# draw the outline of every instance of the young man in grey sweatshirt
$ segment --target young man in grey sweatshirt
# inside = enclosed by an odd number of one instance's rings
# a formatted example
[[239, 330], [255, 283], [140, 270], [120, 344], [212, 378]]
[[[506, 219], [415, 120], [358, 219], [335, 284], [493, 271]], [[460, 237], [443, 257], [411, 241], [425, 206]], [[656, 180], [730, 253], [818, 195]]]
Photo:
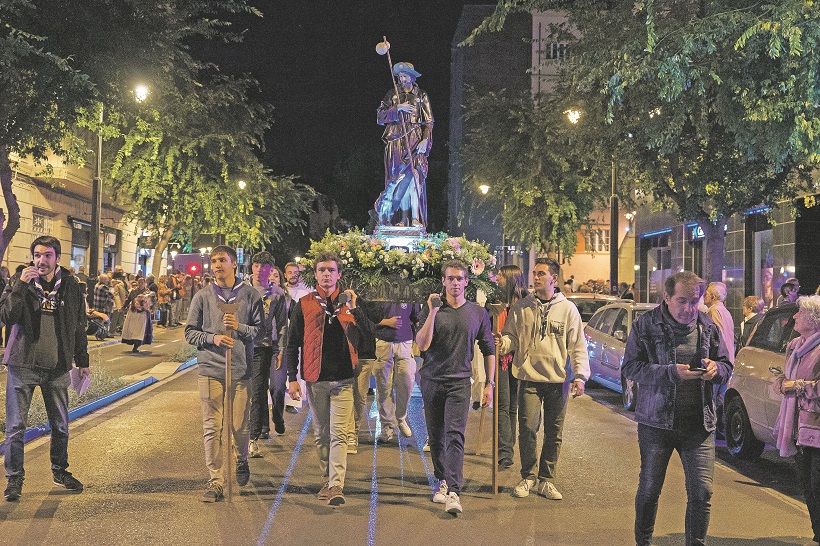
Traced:
[[[225, 388], [226, 352], [228, 348], [232, 349], [231, 367], [232, 375], [231, 393], [233, 401], [232, 429], [237, 455], [236, 477], [238, 485], [247, 485], [250, 475], [248, 464], [249, 428], [249, 415], [250, 403], [248, 394], [254, 351], [254, 340], [263, 321], [264, 314], [262, 301], [257, 291], [236, 277], [237, 255], [232, 248], [220, 244], [209, 254], [215, 282], [197, 292], [192, 300], [185, 330], [186, 341], [198, 348], [199, 389], [203, 418], [205, 461], [210, 474], [209, 485], [202, 498], [202, 502], [216, 502], [222, 498], [224, 481], [222, 468], [223, 462], [222, 432], [223, 428], [223, 403]], [[222, 313], [219, 303], [238, 305], [236, 313]]]
[[[548, 258], [537, 258], [533, 272], [533, 292], [515, 303], [511, 310], [498, 341], [500, 354], [513, 353], [512, 372], [519, 381], [519, 446], [521, 462], [521, 480], [512, 493], [514, 497], [527, 497], [531, 489], [536, 488], [539, 495], [552, 500], [561, 500], [562, 496], [553, 483], [562, 439], [562, 432], [568, 395], [579, 396], [584, 393], [585, 381], [589, 378], [590, 370], [581, 317], [576, 307], [554, 288], [561, 268], [556, 261]], [[537, 433], [542, 421], [543, 410], [544, 436], [540, 460], [537, 456]]]

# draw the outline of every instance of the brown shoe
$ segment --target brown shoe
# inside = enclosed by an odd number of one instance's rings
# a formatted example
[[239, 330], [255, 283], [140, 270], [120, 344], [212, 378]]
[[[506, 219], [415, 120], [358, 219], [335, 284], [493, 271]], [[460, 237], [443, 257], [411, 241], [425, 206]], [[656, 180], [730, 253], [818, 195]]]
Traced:
[[330, 489], [329, 484], [328, 482], [324, 482], [317, 495], [318, 500], [327, 500], [329, 497], [330, 493]]
[[346, 503], [342, 488], [339, 486], [334, 486], [330, 488], [327, 503], [331, 506], [338, 506], [343, 505]]

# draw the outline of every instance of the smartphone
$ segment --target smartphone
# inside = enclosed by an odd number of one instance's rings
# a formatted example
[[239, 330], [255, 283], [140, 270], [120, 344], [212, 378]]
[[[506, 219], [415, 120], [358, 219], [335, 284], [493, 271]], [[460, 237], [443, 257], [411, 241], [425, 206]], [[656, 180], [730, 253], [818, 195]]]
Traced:
[[345, 305], [349, 300], [349, 296], [346, 292], [342, 292], [338, 297], [338, 305], [341, 306]]
[[437, 295], [435, 295], [431, 300], [432, 305], [435, 309], [442, 306], [442, 302], [441, 298]]
[[690, 364], [689, 369], [690, 371], [701, 372], [699, 373], [704, 373], [707, 371], [705, 366], [704, 365], [702, 360], [697, 364]]

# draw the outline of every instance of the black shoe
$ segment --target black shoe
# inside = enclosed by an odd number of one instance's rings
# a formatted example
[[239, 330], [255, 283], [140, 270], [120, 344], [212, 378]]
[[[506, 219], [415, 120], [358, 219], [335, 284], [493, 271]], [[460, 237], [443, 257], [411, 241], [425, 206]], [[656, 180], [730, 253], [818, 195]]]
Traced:
[[274, 426], [275, 433], [280, 436], [285, 434], [285, 424], [283, 420], [281, 423], [275, 423]]
[[297, 408], [293, 406], [286, 406], [284, 410], [288, 413], [294, 414], [298, 414], [299, 412], [298, 408]]
[[8, 478], [8, 483], [7, 487], [4, 492], [4, 496], [6, 500], [10, 502], [18, 500], [21, 494], [24, 477], [22, 476], [13, 476]]
[[261, 432], [258, 438], [258, 439], [262, 439], [265, 440], [270, 439], [270, 435], [269, 431], [264, 431], [262, 432]]
[[77, 480], [69, 471], [53, 471], [53, 483], [56, 485], [61, 486], [70, 491], [82, 492], [84, 487], [82, 483]]
[[503, 460], [499, 460], [498, 465], [499, 470], [506, 470], [512, 466], [513, 465], [513, 461], [508, 459], [501, 459]]
[[240, 486], [244, 486], [248, 484], [250, 477], [249, 465], [247, 461], [238, 461], [236, 467], [236, 476], [237, 482]]

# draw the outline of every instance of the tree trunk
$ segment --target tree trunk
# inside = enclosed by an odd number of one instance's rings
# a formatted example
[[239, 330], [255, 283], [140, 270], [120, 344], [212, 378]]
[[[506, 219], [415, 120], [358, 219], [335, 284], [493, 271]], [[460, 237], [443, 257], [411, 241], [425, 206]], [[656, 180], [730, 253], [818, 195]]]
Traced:
[[12, 174], [8, 152], [6, 146], [0, 144], [0, 186], [6, 206], [6, 211], [0, 209], [0, 227], [2, 227], [2, 232], [0, 235], [0, 259], [4, 256], [7, 248], [10, 244], [13, 237], [20, 228], [20, 210], [16, 197], [13, 192], [12, 181]]
[[704, 221], [699, 224], [704, 232], [703, 267], [703, 273], [704, 279], [708, 282], [712, 282], [723, 281], [724, 252], [725, 244], [725, 227], [728, 220], [725, 218], [721, 218], [715, 223]]
[[173, 227], [166, 229], [159, 239], [154, 249], [154, 256], [152, 266], [152, 273], [156, 281], [160, 276], [166, 272], [162, 270], [162, 253], [166, 250], [174, 231]]

